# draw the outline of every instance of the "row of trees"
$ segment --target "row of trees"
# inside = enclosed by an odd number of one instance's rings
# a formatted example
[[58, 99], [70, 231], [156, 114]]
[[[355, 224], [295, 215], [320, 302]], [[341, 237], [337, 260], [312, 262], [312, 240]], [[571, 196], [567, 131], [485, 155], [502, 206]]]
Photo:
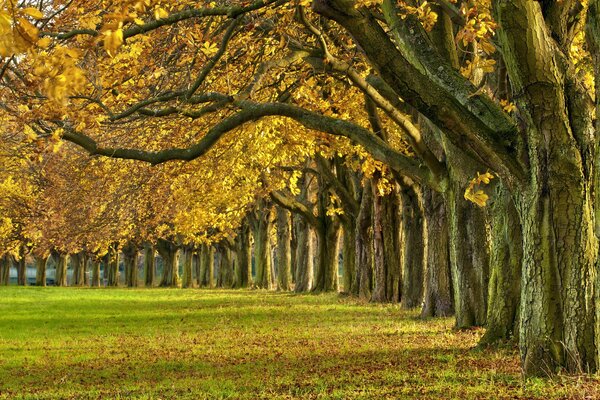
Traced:
[[[91, 158], [122, 171], [108, 181], [130, 183], [141, 170], [162, 184], [155, 202], [154, 191], [140, 198], [148, 204], [125, 200], [107, 205], [136, 205], [120, 221], [141, 210], [152, 210], [128, 226], [153, 228], [139, 236], [184, 243], [232, 240], [245, 219], [258, 228], [254, 235], [255, 280], [262, 283], [269, 271], [260, 267], [269, 252], [263, 235], [271, 222], [264, 204], [266, 198], [280, 206], [281, 225], [285, 208], [313, 230], [316, 238], [314, 288], [335, 291], [339, 225], [343, 230], [344, 278], [351, 291], [378, 301], [399, 301], [415, 307], [411, 292], [416, 290], [425, 261], [425, 303], [433, 315], [453, 304], [458, 327], [487, 324], [489, 340], [517, 332], [525, 374], [544, 374], [558, 369], [596, 371], [600, 363], [600, 285], [598, 267], [598, 127], [599, 102], [596, 93], [600, 62], [600, 3], [596, 0], [533, 1], [529, 0], [440, 0], [436, 2], [383, 0], [281, 0], [181, 2], [122, 0], [108, 6], [82, 1], [51, 2], [37, 8], [19, 8], [7, 2], [0, 11], [0, 54], [3, 58], [1, 104], [7, 133], [39, 144], [27, 159], [46, 161], [49, 148], [68, 140], [92, 155], [144, 161], [156, 168]], [[103, 246], [91, 246], [92, 240], [67, 240], [95, 251], [136, 238], [131, 231], [103, 235]], [[4, 232], [19, 232], [21, 226], [12, 219], [3, 221]], [[6, 191], [16, 182], [32, 188], [28, 179], [16, 179], [11, 171]], [[107, 173], [94, 166], [90, 169], [106, 182]], [[316, 188], [302, 186], [313, 175]], [[69, 163], [74, 153], [59, 151]], [[447, 299], [451, 280], [453, 302]], [[37, 238], [61, 236], [42, 233]], [[254, 217], [245, 217], [252, 206]]]

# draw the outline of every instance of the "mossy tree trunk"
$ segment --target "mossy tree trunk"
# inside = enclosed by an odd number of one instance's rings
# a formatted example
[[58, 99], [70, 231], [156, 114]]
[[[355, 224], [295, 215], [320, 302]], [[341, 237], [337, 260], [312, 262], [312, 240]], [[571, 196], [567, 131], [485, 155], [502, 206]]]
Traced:
[[10, 261], [9, 256], [10, 255], [6, 254], [0, 258], [0, 285], [4, 285], [5, 286], [9, 285], [10, 269]]
[[59, 253], [57, 258], [55, 278], [55, 285], [61, 287], [67, 286], [67, 270], [69, 255], [63, 253]]
[[450, 218], [450, 246], [451, 266], [453, 282], [456, 322], [456, 328], [466, 328], [484, 325], [486, 321], [487, 303], [487, 292], [489, 277], [489, 244], [486, 226], [486, 219], [484, 211], [474, 204], [465, 202], [463, 196], [464, 188], [456, 189], [450, 191], [447, 197], [449, 208], [448, 214]]
[[452, 281], [450, 268], [449, 237], [448, 219], [444, 197], [440, 194], [428, 188], [423, 188], [423, 203], [426, 258], [424, 299], [421, 317], [444, 317], [452, 315], [454, 311], [452, 291]]
[[183, 248], [184, 265], [183, 263], [183, 271], [182, 288], [191, 288], [194, 286], [193, 275], [193, 250], [189, 245]]
[[373, 212], [374, 274], [374, 286], [371, 301], [384, 303], [389, 302], [395, 303], [400, 302], [402, 290], [399, 233], [399, 210], [398, 197], [394, 187], [389, 194], [380, 195], [376, 177], [373, 182], [372, 188], [373, 192]]
[[252, 285], [252, 252], [250, 240], [250, 228], [247, 221], [245, 219], [244, 221], [239, 229], [235, 244], [236, 254], [236, 278], [235, 286], [238, 288], [246, 288]]
[[82, 252], [72, 254], [70, 258], [73, 271], [72, 282], [72, 286], [76, 286], [80, 287], [84, 285], [85, 277], [85, 256], [83, 252]]
[[144, 247], [144, 285], [147, 287], [153, 287], [154, 285], [156, 270], [155, 250], [154, 246], [150, 244], [146, 244]]
[[211, 246], [203, 243], [201, 246], [200, 255], [200, 287], [206, 287], [210, 288], [214, 287], [214, 248]]
[[46, 287], [46, 266], [48, 257], [38, 256], [40, 255], [34, 255], [35, 262], [36, 268], [36, 286]]
[[278, 290], [288, 291], [291, 290], [291, 285], [292, 281], [291, 274], [291, 218], [290, 211], [282, 207], [277, 207], [277, 284]]
[[272, 225], [271, 218], [271, 208], [264, 200], [260, 200], [257, 210], [251, 220], [253, 230], [254, 244], [254, 262], [256, 274], [254, 285], [259, 288], [267, 289], [271, 289], [271, 265], [272, 261], [271, 256], [270, 233]]
[[421, 203], [418, 192], [419, 189], [412, 185], [407, 184], [403, 184], [400, 191], [402, 200], [402, 206], [403, 210], [402, 215], [403, 244], [402, 265], [402, 291], [401, 304], [402, 308], [409, 309], [422, 306], [424, 287], [424, 260], [425, 254], [423, 213]]
[[162, 287], [178, 287], [180, 283], [179, 272], [179, 247], [172, 242], [164, 239], [159, 239], [156, 246], [158, 252], [163, 260], [163, 274], [159, 286]]
[[138, 266], [139, 250], [137, 246], [130, 242], [122, 249], [123, 254], [123, 258], [125, 275], [125, 285], [128, 287], [138, 287]]
[[106, 285], [110, 287], [117, 287], [119, 284], [119, 274], [120, 254], [117, 246], [115, 244], [109, 248], [109, 251], [106, 257], [105, 270], [106, 281]]
[[220, 244], [217, 248], [218, 256], [219, 254], [218, 261], [217, 284], [218, 287], [227, 288], [231, 288], [233, 283], [233, 265], [232, 260], [231, 251], [228, 245], [224, 244]]
[[295, 262], [296, 260], [295, 273], [295, 283], [294, 292], [309, 292], [312, 288], [314, 264], [314, 260], [313, 243], [310, 225], [306, 221], [302, 216], [298, 216], [295, 220], [295, 229], [297, 242]]
[[523, 250], [521, 227], [517, 210], [510, 194], [503, 185], [498, 185], [491, 207], [492, 221], [490, 275], [486, 332], [479, 343], [487, 345], [500, 341], [512, 340], [518, 332], [520, 293], [521, 287], [520, 283], [523, 258], [522, 254]]
[[92, 266], [92, 270], [91, 287], [100, 287], [102, 283], [101, 280], [101, 276], [100, 272], [101, 261], [98, 257], [94, 256], [92, 256], [91, 261]]
[[373, 191], [371, 187], [373, 183], [369, 180], [366, 184], [361, 196], [360, 209], [356, 223], [355, 245], [356, 272], [352, 287], [352, 293], [362, 299], [370, 299], [372, 294], [373, 286], [373, 273], [374, 267], [372, 218], [373, 204]]

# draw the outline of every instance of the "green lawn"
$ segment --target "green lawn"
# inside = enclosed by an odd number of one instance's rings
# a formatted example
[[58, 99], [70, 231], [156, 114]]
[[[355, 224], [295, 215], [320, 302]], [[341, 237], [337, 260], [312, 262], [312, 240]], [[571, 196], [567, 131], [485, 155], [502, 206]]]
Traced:
[[253, 291], [141, 289], [0, 288], [0, 398], [64, 399], [71, 398], [170, 399], [174, 398], [197, 399], [208, 398], [283, 399], [306, 398], [331, 399], [462, 398], [494, 399], [539, 398], [600, 398], [600, 380], [591, 378], [559, 377], [552, 381], [539, 380], [522, 382], [515, 350], [487, 351], [473, 350], [482, 331], [454, 332], [451, 319], [421, 321], [414, 312], [402, 312], [397, 307], [365, 304], [335, 295], [299, 295]]

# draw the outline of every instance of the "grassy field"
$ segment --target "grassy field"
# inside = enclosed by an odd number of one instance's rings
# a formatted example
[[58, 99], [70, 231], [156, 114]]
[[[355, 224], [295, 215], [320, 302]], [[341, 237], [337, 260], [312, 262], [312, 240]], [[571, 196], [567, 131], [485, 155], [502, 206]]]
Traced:
[[349, 399], [417, 398], [430, 399], [484, 399], [551, 398], [600, 399], [600, 380], [596, 378], [560, 377], [552, 381], [540, 380], [522, 382], [515, 350], [478, 351], [473, 349], [482, 331], [453, 332], [451, 319], [421, 321], [415, 313], [400, 311], [398, 307], [364, 304], [335, 295], [298, 295], [249, 291], [142, 289], [9, 288], [0, 288], [0, 398], [37, 399], [86, 399], [107, 398], [130, 399], [196, 399], [209, 398], [258, 399]]

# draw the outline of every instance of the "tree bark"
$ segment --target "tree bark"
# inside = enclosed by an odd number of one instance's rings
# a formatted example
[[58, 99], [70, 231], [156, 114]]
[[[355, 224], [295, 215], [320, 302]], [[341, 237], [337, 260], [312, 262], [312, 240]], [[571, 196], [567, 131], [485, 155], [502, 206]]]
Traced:
[[188, 246], [183, 249], [184, 263], [183, 267], [183, 271], [182, 288], [191, 288], [194, 286], [193, 277], [193, 252], [192, 247]]
[[442, 195], [424, 186], [423, 191], [423, 198], [425, 242], [426, 255], [424, 300], [421, 317], [444, 317], [452, 315], [454, 311], [452, 292], [452, 281], [450, 267], [448, 217], [446, 213], [446, 204]]
[[291, 290], [291, 230], [290, 211], [282, 207], [277, 207], [277, 280], [278, 290], [287, 291]]
[[27, 284], [26, 269], [26, 261], [24, 249], [22, 248], [20, 251], [20, 256], [18, 260], [15, 259], [15, 264], [17, 271], [17, 285], [22, 286], [26, 286]]
[[101, 285], [100, 268], [101, 263], [99, 259], [96, 256], [92, 257], [92, 273], [91, 286], [94, 287], [100, 287]]
[[398, 198], [395, 189], [390, 193], [382, 196], [378, 192], [378, 178], [374, 178], [372, 186], [373, 196], [373, 232], [374, 254], [374, 286], [371, 301], [384, 303], [387, 302], [396, 303], [400, 302], [401, 294], [401, 277], [398, 228], [399, 224], [398, 215]]
[[46, 287], [46, 265], [48, 257], [41, 257], [36, 255], [35, 257], [34, 255], [36, 267], [36, 286]]
[[498, 185], [491, 207], [492, 222], [490, 275], [486, 332], [480, 341], [481, 345], [489, 345], [501, 341], [507, 341], [513, 339], [514, 335], [518, 333], [518, 312], [521, 286], [520, 284], [523, 246], [519, 216], [509, 192], [502, 185]]
[[236, 258], [237, 262], [236, 275], [236, 287], [241, 288], [246, 288], [252, 285], [252, 251], [250, 241], [250, 229], [247, 222], [245, 220], [240, 228], [236, 240]]
[[257, 288], [271, 289], [271, 255], [270, 242], [271, 220], [270, 215], [271, 209], [265, 205], [262, 199], [257, 214], [253, 221], [254, 251], [254, 255], [256, 278], [253, 282]]
[[119, 284], [119, 272], [120, 256], [118, 248], [115, 246], [111, 246], [107, 255], [105, 269], [106, 281], [106, 285], [110, 287], [117, 287]]
[[456, 327], [460, 329], [484, 325], [486, 321], [488, 276], [489, 270], [489, 244], [486, 227], [486, 220], [484, 211], [474, 204], [464, 200], [463, 196], [464, 188], [454, 188], [447, 193], [448, 214], [450, 218], [450, 247], [451, 267], [453, 283], [456, 321]]
[[78, 252], [80, 253], [75, 253], [71, 255], [71, 264], [73, 269], [72, 286], [77, 286], [79, 287], [84, 285], [85, 275], [85, 258], [83, 252]]
[[10, 261], [9, 256], [10, 255], [6, 254], [0, 258], [0, 285], [8, 286], [10, 282]]
[[218, 275], [217, 284], [218, 287], [227, 288], [231, 288], [233, 281], [233, 267], [232, 263], [231, 250], [225, 245], [219, 245], [218, 248], [219, 259], [217, 277]]
[[56, 266], [55, 281], [55, 285], [61, 287], [67, 286], [67, 268], [69, 256], [66, 254], [60, 253], [58, 256], [58, 260]]
[[424, 286], [424, 261], [425, 253], [423, 223], [423, 215], [420, 202], [417, 191], [414, 187], [407, 185], [402, 185], [400, 193], [401, 193], [403, 210], [402, 219], [403, 238], [404, 242], [402, 258], [402, 292], [401, 305], [405, 310], [422, 306]]
[[155, 249], [153, 245], [147, 244], [144, 248], [144, 285], [147, 287], [153, 287], [155, 278], [156, 271], [155, 254]]
[[138, 287], [138, 260], [139, 252], [137, 247], [132, 243], [128, 243], [128, 245], [123, 248], [122, 252], [123, 252], [125, 275], [125, 285], [128, 287]]
[[200, 263], [200, 274], [201, 280], [200, 287], [206, 287], [210, 288], [214, 287], [214, 249], [212, 246], [205, 244], [201, 244]]
[[296, 254], [295, 281], [294, 292], [307, 292], [312, 289], [314, 264], [313, 243], [310, 225], [308, 223], [303, 217], [299, 216], [295, 219], [295, 227], [297, 242]]
[[178, 247], [170, 241], [162, 239], [159, 239], [156, 247], [158, 252], [163, 260], [163, 274], [159, 286], [162, 287], [178, 287], [180, 282], [179, 275], [179, 254]]
[[374, 255], [372, 214], [373, 210], [373, 191], [371, 187], [372, 183], [369, 179], [366, 183], [362, 193], [359, 214], [356, 222], [355, 249], [356, 256], [355, 256], [357, 268], [354, 280], [352, 286], [352, 293], [362, 299], [370, 299], [372, 294], [373, 286]]

